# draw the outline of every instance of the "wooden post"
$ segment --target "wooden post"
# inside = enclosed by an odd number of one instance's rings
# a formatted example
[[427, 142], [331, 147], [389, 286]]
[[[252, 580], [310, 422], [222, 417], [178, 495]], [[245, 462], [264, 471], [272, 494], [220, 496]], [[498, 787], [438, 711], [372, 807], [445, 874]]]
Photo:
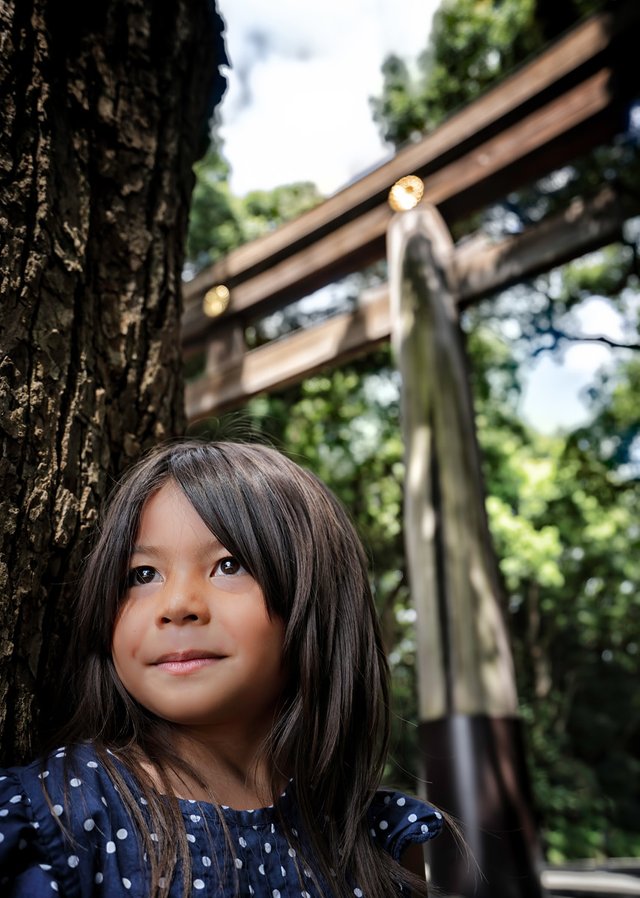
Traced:
[[417, 614], [417, 625], [420, 728], [429, 798], [461, 821], [464, 839], [473, 857], [466, 859], [450, 836], [434, 846], [431, 858], [432, 881], [447, 894], [481, 898], [535, 898], [541, 894], [534, 861], [537, 851], [536, 829], [533, 821], [517, 713], [517, 699], [512, 658], [502, 608], [496, 562], [488, 530], [471, 398], [455, 308], [454, 255], [450, 234], [434, 206], [423, 205], [394, 217], [389, 228], [388, 242], [392, 321], [392, 337], [403, 381], [403, 428], [406, 466], [405, 539], [411, 588]]

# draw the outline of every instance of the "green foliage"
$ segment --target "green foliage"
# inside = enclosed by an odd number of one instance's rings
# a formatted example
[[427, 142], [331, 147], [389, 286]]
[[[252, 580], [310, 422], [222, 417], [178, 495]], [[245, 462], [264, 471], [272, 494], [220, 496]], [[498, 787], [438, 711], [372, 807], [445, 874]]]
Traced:
[[434, 17], [429, 45], [418, 58], [416, 72], [411, 71], [406, 63], [395, 55], [389, 56], [382, 65], [383, 81], [382, 95], [370, 100], [374, 121], [378, 124], [382, 138], [397, 147], [416, 137], [431, 131], [445, 119], [480, 95], [542, 48], [548, 39], [581, 16], [603, 7], [605, 0], [587, 0], [570, 4], [557, 2], [551, 5], [535, 0], [443, 0]]
[[254, 191], [247, 194], [243, 201], [243, 219], [245, 239], [252, 239], [288, 220], [294, 218], [317, 205], [323, 198], [314, 184], [310, 182], [300, 182], [289, 185], [277, 187], [270, 191]]
[[420, 58], [420, 69], [424, 75], [422, 95], [427, 115], [425, 123], [428, 130], [439, 124], [441, 120], [477, 97], [541, 44], [541, 37], [534, 15], [534, 0], [502, 0], [479, 2], [475, 0], [444, 1], [435, 15], [431, 46]]
[[640, 439], [638, 435], [638, 397], [640, 393], [640, 358], [632, 355], [626, 363], [613, 373], [601, 373], [599, 380], [590, 391], [591, 399], [597, 412], [593, 421], [588, 428], [582, 428], [573, 438], [584, 454], [595, 454], [623, 478], [637, 479], [640, 471]]
[[254, 191], [241, 198], [234, 196], [229, 187], [230, 167], [222, 152], [220, 142], [214, 139], [208, 152], [194, 167], [196, 181], [192, 197], [186, 252], [188, 269], [193, 273], [223, 257], [236, 247], [260, 236], [285, 221], [297, 216], [321, 202], [323, 198], [313, 183], [303, 182], [278, 187], [271, 191]]
[[[640, 806], [628, 784], [639, 781], [640, 701], [635, 684], [639, 675], [640, 631], [640, 530], [637, 513], [640, 497], [637, 450], [640, 439], [640, 415], [631, 398], [636, 395], [639, 361], [633, 357], [612, 380], [603, 380], [594, 399], [594, 423], [566, 437], [547, 438], [531, 433], [505, 415], [500, 422], [489, 408], [499, 396], [476, 390], [480, 442], [484, 451], [490, 524], [508, 598], [523, 717], [526, 724], [534, 792], [543, 816], [548, 859], [557, 862], [570, 858], [636, 854], [640, 845]], [[634, 434], [625, 454], [611, 453], [609, 439], [621, 432]], [[483, 339], [475, 333], [475, 345]]]
[[543, 38], [535, 18], [535, 0], [444, 0], [434, 17], [430, 46], [419, 56], [416, 76], [412, 76], [405, 64], [396, 57], [388, 57], [383, 66], [384, 83], [382, 96], [371, 100], [374, 120], [378, 123], [384, 140], [399, 146], [416, 135], [431, 131], [447, 117], [478, 96], [541, 46]]
[[195, 270], [217, 261], [244, 240], [244, 230], [241, 220], [241, 210], [237, 199], [232, 196], [228, 183], [230, 169], [219, 148], [214, 142], [206, 154], [194, 167], [196, 179], [194, 190], [192, 195], [186, 251], [188, 262]]

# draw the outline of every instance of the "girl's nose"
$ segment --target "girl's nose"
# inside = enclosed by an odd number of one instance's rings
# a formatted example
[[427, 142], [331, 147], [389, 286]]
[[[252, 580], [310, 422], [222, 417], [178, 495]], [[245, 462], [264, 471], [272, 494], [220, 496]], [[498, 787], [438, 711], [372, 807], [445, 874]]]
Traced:
[[172, 624], [180, 626], [190, 624], [203, 625], [209, 623], [211, 616], [208, 604], [197, 585], [190, 583], [168, 583], [165, 599], [158, 611], [158, 617], [160, 625]]

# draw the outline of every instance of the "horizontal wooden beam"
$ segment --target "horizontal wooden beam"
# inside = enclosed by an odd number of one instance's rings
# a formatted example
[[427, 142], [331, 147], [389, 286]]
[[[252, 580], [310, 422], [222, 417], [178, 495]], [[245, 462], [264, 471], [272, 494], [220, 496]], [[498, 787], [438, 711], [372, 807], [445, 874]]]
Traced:
[[[240, 405], [261, 392], [280, 389], [330, 366], [338, 366], [373, 349], [389, 338], [391, 328], [387, 285], [366, 292], [356, 312], [338, 315], [325, 322], [289, 335], [221, 363], [211, 372], [188, 384], [186, 390], [187, 415], [190, 421], [215, 415]], [[621, 199], [611, 189], [606, 189], [589, 202], [576, 201], [563, 213], [543, 222], [516, 236], [488, 245], [485, 240], [472, 240], [456, 248], [457, 298], [461, 306], [547, 270], [619, 238], [624, 221], [640, 211], [639, 207]]]
[[640, 200], [629, 195], [622, 195], [607, 186], [589, 200], [575, 199], [564, 211], [546, 219], [515, 236], [492, 243], [484, 236], [469, 240], [456, 247], [455, 259], [458, 281], [458, 302], [462, 308], [486, 296], [552, 269], [621, 238], [624, 222], [640, 213]]
[[[445, 211], [448, 205], [455, 206], [457, 218], [571, 160], [578, 153], [607, 140], [616, 132], [619, 124], [606, 115], [612, 108], [612, 73], [606, 68], [569, 91], [498, 134], [465, 156], [446, 165], [426, 181], [424, 199]], [[311, 245], [232, 287], [228, 315], [239, 315], [247, 320], [307, 295], [350, 272], [359, 270], [384, 256], [384, 236], [392, 213], [386, 203], [321, 238]], [[185, 310], [183, 318], [183, 342], [185, 347], [202, 342], [213, 325], [203, 312], [200, 303]]]
[[188, 420], [192, 421], [217, 414], [238, 406], [262, 392], [283, 388], [317, 372], [331, 363], [338, 365], [362, 353], [365, 346], [369, 350], [389, 337], [388, 296], [386, 290], [381, 299], [362, 307], [350, 314], [339, 315], [319, 325], [301, 330], [248, 352], [238, 359], [230, 361], [208, 376], [204, 375], [186, 386], [186, 404]]

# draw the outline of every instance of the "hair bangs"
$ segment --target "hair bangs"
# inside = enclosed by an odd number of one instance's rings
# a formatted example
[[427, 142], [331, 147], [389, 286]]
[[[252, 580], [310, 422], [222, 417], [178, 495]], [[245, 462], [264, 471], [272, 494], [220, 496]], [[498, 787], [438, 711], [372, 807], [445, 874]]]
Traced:
[[203, 521], [221, 543], [251, 574], [262, 589], [269, 612], [288, 622], [300, 588], [307, 594], [312, 584], [300, 561], [312, 537], [312, 528], [308, 509], [295, 482], [298, 478], [297, 469], [281, 455], [262, 446], [256, 447], [249, 444], [199, 444], [195, 443], [185, 452], [176, 453], [170, 460], [168, 475], [178, 485]]

